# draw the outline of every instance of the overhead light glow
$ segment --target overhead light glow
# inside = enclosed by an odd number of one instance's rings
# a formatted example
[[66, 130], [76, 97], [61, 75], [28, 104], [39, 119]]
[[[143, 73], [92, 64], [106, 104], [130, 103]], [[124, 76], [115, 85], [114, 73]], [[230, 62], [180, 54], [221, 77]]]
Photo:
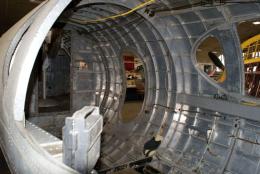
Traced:
[[260, 21], [256, 21], [252, 23], [255, 25], [260, 25]]

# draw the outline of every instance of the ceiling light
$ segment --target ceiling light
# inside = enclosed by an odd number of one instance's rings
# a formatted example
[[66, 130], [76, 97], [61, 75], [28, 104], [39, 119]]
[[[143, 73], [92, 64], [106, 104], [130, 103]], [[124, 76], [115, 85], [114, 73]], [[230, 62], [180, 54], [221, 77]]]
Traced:
[[260, 25], [260, 21], [256, 21], [251, 23], [255, 24], [253, 25]]

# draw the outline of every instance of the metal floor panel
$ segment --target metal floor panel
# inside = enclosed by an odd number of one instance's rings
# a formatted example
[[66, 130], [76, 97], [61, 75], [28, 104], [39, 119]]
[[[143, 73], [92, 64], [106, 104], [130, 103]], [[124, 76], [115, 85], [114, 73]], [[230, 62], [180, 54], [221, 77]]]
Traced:
[[62, 161], [62, 140], [61, 140], [44, 130], [40, 128], [34, 124], [28, 121], [26, 121], [26, 128], [31, 134], [39, 144], [39, 145], [52, 155], [54, 157], [60, 161]]

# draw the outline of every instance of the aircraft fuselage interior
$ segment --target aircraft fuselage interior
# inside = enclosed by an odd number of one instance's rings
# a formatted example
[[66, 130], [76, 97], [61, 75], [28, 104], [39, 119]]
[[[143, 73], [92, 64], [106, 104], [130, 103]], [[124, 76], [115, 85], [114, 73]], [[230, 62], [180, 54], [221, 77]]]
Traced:
[[32, 174], [70, 174], [74, 173], [109, 174], [224, 174], [260, 174], [260, 2], [247, 0], [235, 1], [224, 1], [192, 0], [187, 1], [159, 0], [62, 0], [35, 1], [36, 7], [0, 37], [0, 146], [11, 173]]

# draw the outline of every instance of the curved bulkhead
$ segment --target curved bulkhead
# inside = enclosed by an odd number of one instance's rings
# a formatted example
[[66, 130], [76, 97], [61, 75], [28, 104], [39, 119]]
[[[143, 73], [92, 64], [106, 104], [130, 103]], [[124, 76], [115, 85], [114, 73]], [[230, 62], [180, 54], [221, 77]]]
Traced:
[[[104, 119], [102, 138], [100, 163], [101, 169], [114, 167], [144, 158], [143, 151], [144, 144], [154, 135], [161, 131], [164, 139], [150, 165], [163, 173], [258, 173], [260, 158], [258, 141], [260, 125], [259, 112], [259, 100], [244, 95], [244, 69], [239, 37], [235, 26], [241, 21], [254, 19], [260, 16], [260, 5], [256, 3], [236, 4], [238, 3], [215, 6], [205, 6], [193, 8], [178, 9], [180, 4], [169, 0], [153, 1], [83, 0], [79, 1], [63, 0], [50, 0], [43, 3], [24, 18], [1, 37], [0, 58], [1, 96], [0, 143], [12, 173], [78, 173], [56, 159], [42, 148], [27, 127], [27, 120], [37, 120], [39, 124], [48, 122], [26, 115], [25, 107], [28, 85], [38, 53], [49, 31], [54, 27], [61, 29], [69, 35], [69, 55], [73, 61], [82, 58], [95, 68], [87, 80], [88, 91], [81, 92], [79, 86], [84, 84], [79, 80], [79, 85], [72, 89], [71, 100], [71, 114], [85, 105], [99, 106]], [[145, 68], [145, 94], [143, 106], [137, 118], [128, 123], [122, 121], [121, 110], [124, 100], [126, 87], [125, 82], [122, 55], [125, 50], [135, 53], [141, 58]], [[198, 68], [196, 60], [196, 51], [201, 43], [207, 38], [213, 36], [218, 40], [222, 48], [225, 59], [226, 77], [224, 82], [218, 83], [210, 78]]]

